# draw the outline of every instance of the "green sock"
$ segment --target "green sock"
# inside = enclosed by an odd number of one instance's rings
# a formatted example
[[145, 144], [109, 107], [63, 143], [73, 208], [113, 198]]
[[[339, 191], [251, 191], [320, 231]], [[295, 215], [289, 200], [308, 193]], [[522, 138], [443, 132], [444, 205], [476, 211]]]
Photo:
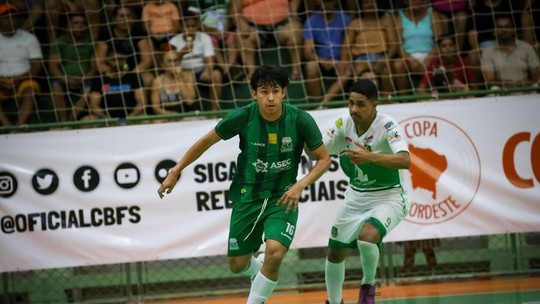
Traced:
[[328, 301], [332, 304], [336, 303], [340, 303], [342, 299], [342, 288], [345, 277], [345, 262], [337, 263], [333, 263], [326, 260], [325, 265], [325, 280], [327, 291], [328, 297]]
[[363, 271], [364, 277], [363, 275], [362, 284], [367, 284], [374, 285], [375, 281], [376, 272], [379, 260], [380, 254], [378, 246], [376, 244], [362, 241], [357, 242], [361, 257], [361, 264]]

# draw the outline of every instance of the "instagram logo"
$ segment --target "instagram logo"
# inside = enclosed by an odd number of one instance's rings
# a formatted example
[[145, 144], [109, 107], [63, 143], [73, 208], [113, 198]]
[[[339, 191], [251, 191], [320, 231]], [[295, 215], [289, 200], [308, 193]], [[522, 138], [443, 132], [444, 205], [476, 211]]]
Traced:
[[15, 178], [11, 173], [5, 172], [0, 172], [0, 197], [7, 198], [11, 196], [16, 192], [17, 188], [17, 182]]

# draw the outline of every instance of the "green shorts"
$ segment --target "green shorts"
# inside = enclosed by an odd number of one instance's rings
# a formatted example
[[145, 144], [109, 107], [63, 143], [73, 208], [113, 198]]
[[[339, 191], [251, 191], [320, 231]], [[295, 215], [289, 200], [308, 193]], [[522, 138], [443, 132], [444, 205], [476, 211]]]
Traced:
[[277, 205], [277, 199], [267, 199], [250, 202], [234, 202], [233, 207], [230, 224], [228, 248], [228, 256], [239, 256], [253, 253], [258, 251], [263, 241], [264, 234], [264, 241], [268, 239], [276, 240], [288, 248], [290, 247], [295, 233], [298, 216], [298, 212], [294, 211], [290, 211], [286, 214], [286, 207]]

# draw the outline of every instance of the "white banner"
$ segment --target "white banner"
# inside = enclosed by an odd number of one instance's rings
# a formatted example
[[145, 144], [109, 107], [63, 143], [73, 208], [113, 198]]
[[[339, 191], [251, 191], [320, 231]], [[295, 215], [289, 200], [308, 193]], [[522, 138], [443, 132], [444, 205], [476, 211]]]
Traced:
[[[220, 142], [184, 171], [173, 193], [160, 200], [156, 190], [168, 170], [194, 141], [214, 127], [217, 119], [160, 124], [6, 135], [0, 136], [0, 272], [35, 269], [179, 258], [226, 254], [230, 207], [226, 199], [227, 191], [234, 171], [238, 147], [238, 138]], [[413, 152], [413, 165], [411, 169], [412, 200], [409, 216], [384, 241], [395, 241], [441, 237], [453, 237], [518, 232], [540, 231], [540, 125], [537, 121], [540, 110], [539, 95], [519, 96], [388, 105], [379, 106], [379, 111], [391, 114], [400, 124]], [[300, 216], [293, 247], [298, 248], [326, 246], [331, 223], [342, 200], [347, 181], [334, 157], [332, 167], [318, 182], [305, 191], [300, 208]], [[311, 112], [323, 129], [348, 109], [343, 108]], [[306, 165], [298, 172], [305, 175]]]

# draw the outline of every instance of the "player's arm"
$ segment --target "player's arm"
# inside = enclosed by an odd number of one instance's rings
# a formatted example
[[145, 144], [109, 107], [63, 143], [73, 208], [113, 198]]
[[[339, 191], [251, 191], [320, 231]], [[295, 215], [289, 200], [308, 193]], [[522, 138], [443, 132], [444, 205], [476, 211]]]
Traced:
[[401, 151], [394, 154], [383, 154], [375, 153], [367, 151], [363, 145], [356, 141], [354, 142], [358, 149], [344, 149], [343, 152], [346, 153], [351, 163], [356, 164], [373, 163], [384, 167], [398, 169], [408, 169], [410, 165], [410, 157], [409, 153], [405, 151]]
[[212, 130], [205, 135], [192, 145], [184, 155], [178, 162], [170, 171], [167, 177], [163, 182], [157, 191], [161, 199], [164, 195], [171, 193], [177, 182], [181, 172], [183, 171], [183, 169], [192, 163], [196, 160], [207, 150], [216, 143], [222, 139], [213, 128]]
[[290, 188], [285, 193], [278, 201], [277, 204], [287, 206], [287, 213], [291, 210], [297, 211], [298, 207], [298, 203], [302, 192], [306, 187], [310, 185], [316, 181], [327, 171], [331, 164], [331, 160], [326, 148], [324, 144], [309, 152], [307, 152], [309, 157], [316, 161], [315, 164], [309, 172], [308, 174], [298, 181]]

